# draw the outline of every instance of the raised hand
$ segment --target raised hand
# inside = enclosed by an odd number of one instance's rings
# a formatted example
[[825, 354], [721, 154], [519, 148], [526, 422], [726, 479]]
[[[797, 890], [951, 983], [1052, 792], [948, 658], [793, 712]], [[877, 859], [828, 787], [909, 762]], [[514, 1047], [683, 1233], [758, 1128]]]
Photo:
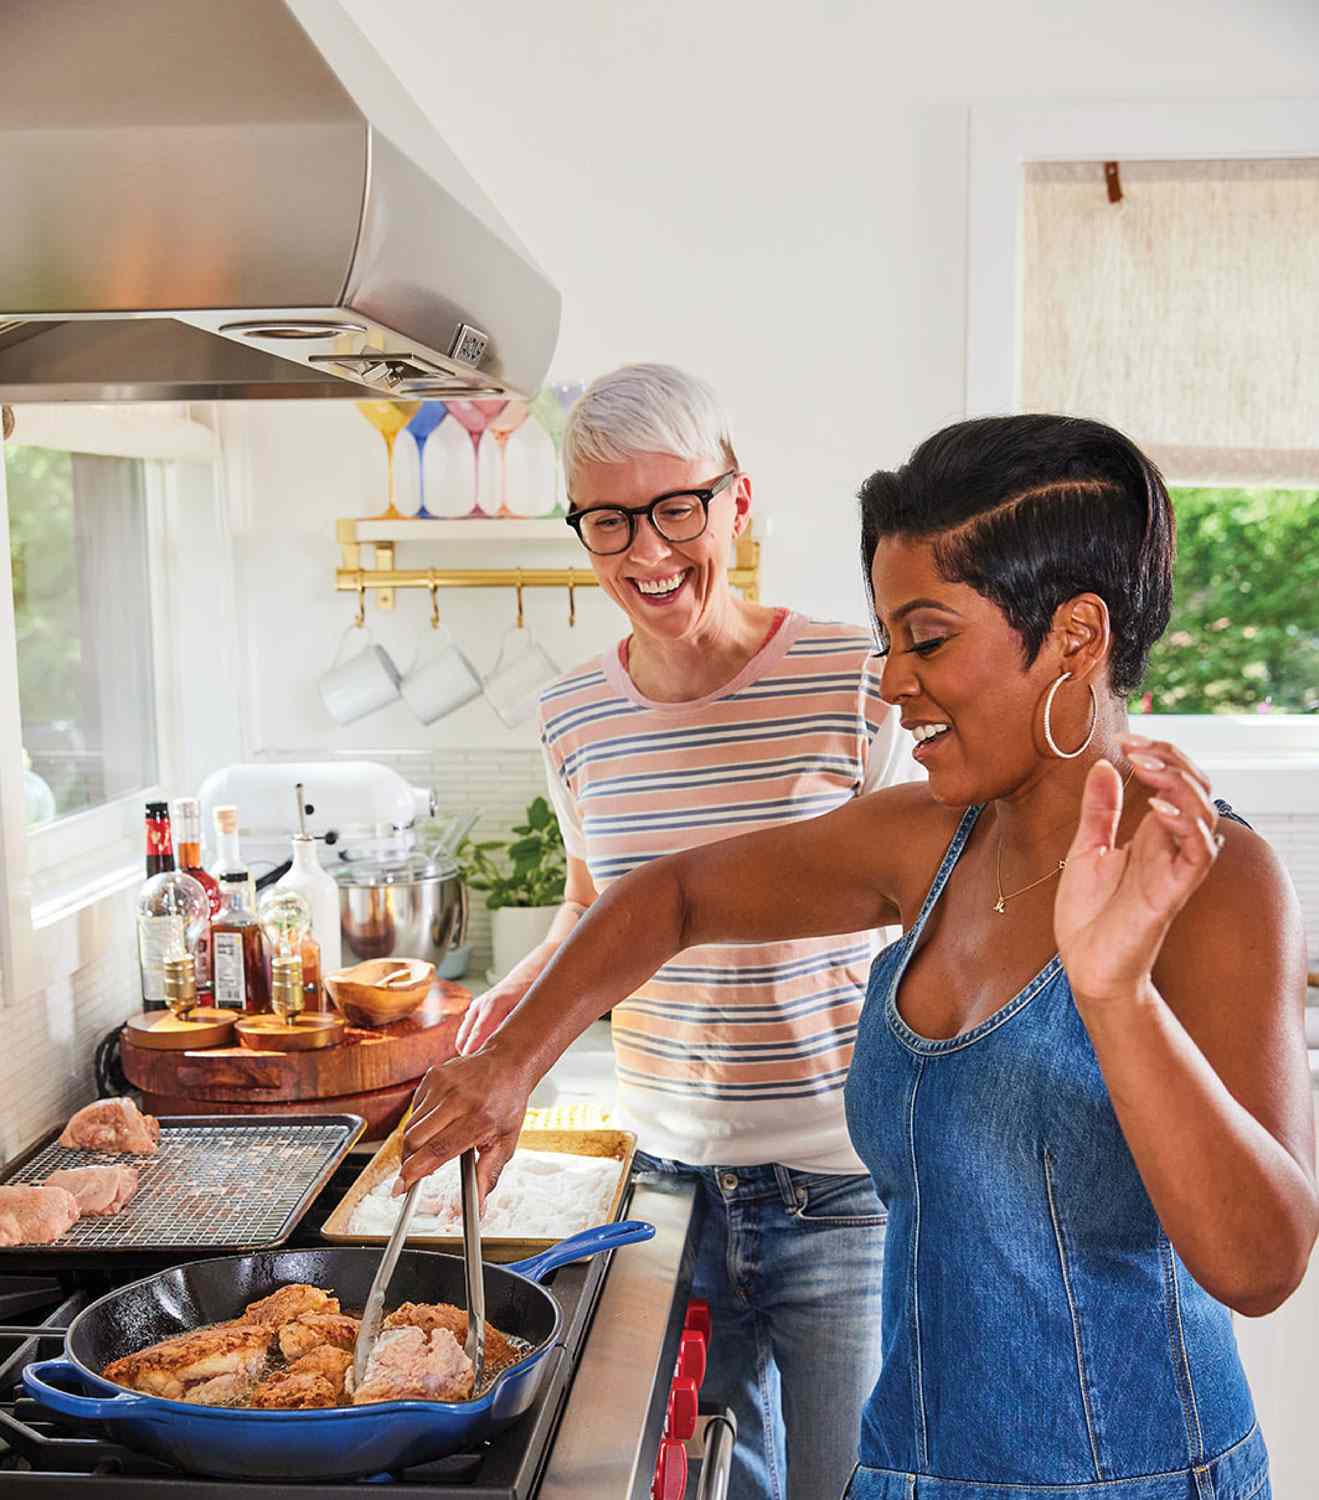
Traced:
[[1101, 761], [1092, 767], [1085, 784], [1078, 825], [1057, 890], [1054, 914], [1056, 944], [1078, 1003], [1124, 1001], [1145, 994], [1159, 950], [1171, 923], [1209, 872], [1218, 851], [1217, 818], [1206, 777], [1173, 745], [1125, 735], [1121, 741], [1134, 766], [1134, 775], [1151, 791], [1149, 807], [1128, 844], [1115, 844], [1124, 801], [1121, 778], [1112, 763]]
[[465, 1056], [477, 1052], [503, 1023], [525, 995], [530, 983], [512, 984], [507, 980], [483, 993], [470, 1003], [461, 1023], [456, 1038], [457, 1051]]

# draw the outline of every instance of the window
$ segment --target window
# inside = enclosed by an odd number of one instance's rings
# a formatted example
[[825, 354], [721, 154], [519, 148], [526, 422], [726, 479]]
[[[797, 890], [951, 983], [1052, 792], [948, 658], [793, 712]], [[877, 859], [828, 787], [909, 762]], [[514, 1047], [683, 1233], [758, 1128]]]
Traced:
[[1277, 490], [1261, 488], [1172, 488], [1178, 533], [1173, 612], [1169, 627], [1153, 651], [1142, 692], [1132, 702], [1133, 709], [1161, 714], [1308, 713], [1319, 711], [1319, 490]]
[[94, 808], [151, 787], [158, 777], [144, 461], [11, 443], [4, 446], [20, 711], [25, 764], [26, 820], [30, 827]]

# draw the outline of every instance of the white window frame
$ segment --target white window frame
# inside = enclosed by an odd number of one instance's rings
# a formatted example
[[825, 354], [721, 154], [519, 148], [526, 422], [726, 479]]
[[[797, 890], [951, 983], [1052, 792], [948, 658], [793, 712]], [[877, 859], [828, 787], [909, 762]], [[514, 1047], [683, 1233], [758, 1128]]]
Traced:
[[[1010, 106], [973, 106], [970, 119], [968, 175], [967, 335], [964, 408], [968, 417], [1021, 410], [1024, 169], [1028, 163], [1058, 161], [1222, 160], [1236, 158], [1319, 157], [1319, 98], [1288, 100], [1065, 103], [1026, 108]], [[1150, 715], [1139, 718], [1140, 732], [1176, 741], [1215, 775], [1216, 789], [1258, 812], [1319, 811], [1319, 715]]]
[[[0, 777], [0, 990], [7, 1006], [68, 977], [88, 959], [81, 918], [102, 901], [139, 884], [143, 877], [143, 804], [174, 784], [185, 758], [178, 701], [179, 672], [187, 665], [176, 655], [175, 642], [188, 638], [176, 616], [181, 581], [176, 577], [170, 531], [178, 475], [173, 460], [145, 458], [144, 463], [158, 779], [147, 787], [32, 830], [26, 827], [15, 622], [11, 589], [0, 589]], [[7, 579], [10, 571], [8, 506], [3, 469], [0, 462], [0, 568]], [[220, 458], [214, 459], [217, 490], [223, 505]]]

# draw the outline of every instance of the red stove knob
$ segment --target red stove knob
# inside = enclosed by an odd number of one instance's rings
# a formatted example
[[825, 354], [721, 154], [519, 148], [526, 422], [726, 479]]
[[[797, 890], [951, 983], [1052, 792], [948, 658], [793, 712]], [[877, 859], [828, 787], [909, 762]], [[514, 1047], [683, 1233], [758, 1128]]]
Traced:
[[697, 1329], [685, 1328], [681, 1334], [677, 1368], [678, 1374], [692, 1381], [697, 1388], [701, 1386], [705, 1378], [707, 1366], [707, 1336]]
[[655, 1475], [651, 1489], [652, 1500], [683, 1500], [687, 1483], [687, 1455], [682, 1440], [666, 1437], [661, 1440]]
[[684, 1321], [684, 1327], [688, 1329], [694, 1329], [704, 1334], [708, 1344], [711, 1334], [711, 1316], [708, 1302], [703, 1299], [691, 1299], [688, 1304]]
[[689, 1378], [677, 1377], [673, 1382], [667, 1410], [666, 1432], [668, 1436], [684, 1441], [692, 1437], [696, 1431], [699, 1409], [699, 1397], [696, 1383]]

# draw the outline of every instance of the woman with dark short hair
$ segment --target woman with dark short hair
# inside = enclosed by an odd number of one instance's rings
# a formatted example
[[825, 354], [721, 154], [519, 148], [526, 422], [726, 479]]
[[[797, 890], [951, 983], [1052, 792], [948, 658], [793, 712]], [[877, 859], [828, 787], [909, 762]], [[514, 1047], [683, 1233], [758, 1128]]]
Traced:
[[528, 1091], [578, 1031], [682, 945], [838, 932], [901, 920], [904, 936], [875, 959], [846, 1093], [850, 1132], [889, 1210], [883, 1321], [884, 1365], [863, 1417], [859, 1463], [847, 1493], [862, 1500], [1268, 1500], [1268, 1460], [1234, 1342], [1230, 1309], [1253, 1317], [1274, 1310], [1299, 1284], [1319, 1227], [1312, 1102], [1301, 1020], [1306, 967], [1297, 900], [1279, 863], [1176, 747], [1129, 733], [1125, 704], [1169, 615], [1174, 526], [1160, 474], [1124, 436], [1097, 423], [1045, 415], [962, 422], [928, 439], [899, 471], [874, 474], [862, 489], [862, 549], [884, 661], [882, 695], [900, 708], [929, 781], [880, 791], [827, 815], [654, 862], [611, 887], [485, 1051], [432, 1071], [409, 1131], [406, 1179], [476, 1144], [489, 1183], [512, 1151]]

